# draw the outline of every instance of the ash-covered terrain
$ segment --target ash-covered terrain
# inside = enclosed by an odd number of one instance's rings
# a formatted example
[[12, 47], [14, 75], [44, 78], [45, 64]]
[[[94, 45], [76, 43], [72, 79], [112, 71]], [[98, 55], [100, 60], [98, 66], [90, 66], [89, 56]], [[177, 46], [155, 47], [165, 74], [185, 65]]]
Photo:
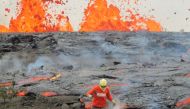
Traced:
[[[8, 99], [4, 100], [0, 92], [0, 109], [79, 109], [83, 109], [81, 101], [80, 103], [79, 97], [84, 94], [94, 85], [98, 83], [101, 78], [107, 79], [111, 88], [112, 93], [118, 104], [114, 107], [110, 105], [109, 109], [186, 109], [190, 109], [190, 33], [160, 33], [138, 32], [129, 32], [131, 33], [114, 32], [83, 33], [74, 33], [14, 33], [0, 34], [0, 90], [6, 90], [7, 87], [11, 87], [16, 91], [16, 95], [10, 100]], [[7, 85], [4, 83], [14, 81], [14, 85]], [[24, 89], [24, 95], [21, 94]]]

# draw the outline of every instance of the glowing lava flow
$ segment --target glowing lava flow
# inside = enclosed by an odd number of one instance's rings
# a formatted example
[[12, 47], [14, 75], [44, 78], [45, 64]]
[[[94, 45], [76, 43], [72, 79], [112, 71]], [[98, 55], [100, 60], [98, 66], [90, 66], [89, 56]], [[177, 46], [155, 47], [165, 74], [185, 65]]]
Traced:
[[176, 103], [176, 105], [177, 107], [181, 107], [186, 105], [190, 105], [190, 97], [188, 98], [187, 98]]
[[132, 14], [134, 13], [130, 10], [127, 10], [127, 11], [130, 15], [131, 16], [126, 16], [126, 19], [131, 19], [127, 21], [125, 21], [121, 20], [120, 10], [116, 7], [112, 5], [108, 5], [106, 0], [90, 0], [90, 2], [84, 14], [85, 14], [84, 20], [81, 24], [81, 27], [79, 31], [136, 31], [141, 30], [154, 31], [158, 32], [162, 31], [162, 28], [160, 24], [153, 20], [146, 18], [142, 17], [138, 14]]
[[47, 97], [57, 96], [58, 94], [56, 92], [48, 91], [44, 91], [46, 92], [42, 92], [41, 95]]
[[24, 96], [28, 93], [25, 91], [19, 91], [17, 94], [17, 96]]
[[18, 16], [14, 19], [12, 18], [9, 25], [9, 29], [4, 26], [0, 25], [0, 32], [43, 32], [60, 31], [73, 31], [72, 27], [69, 21], [68, 17], [65, 16], [61, 14], [57, 15], [56, 19], [57, 23], [56, 24], [52, 24], [52, 22], [51, 18], [52, 18], [51, 14], [46, 13], [48, 4], [53, 1], [43, 0], [21, 0], [21, 11]]
[[3, 82], [5, 83], [0, 83], [0, 88], [5, 87], [9, 87], [13, 86], [13, 82]]
[[47, 80], [51, 77], [49, 76], [35, 76], [37, 77], [33, 77], [26, 79], [22, 80], [17, 83], [18, 85], [22, 85], [34, 83], [44, 80]]
[[[61, 77], [61, 73], [58, 73], [52, 76], [38, 76], [29, 78], [25, 80], [20, 81], [16, 84], [21, 85], [22, 85], [34, 83], [44, 80], [47, 80], [54, 81]], [[45, 91], [47, 92], [42, 92], [41, 95], [47, 97], [49, 97], [59, 95], [55, 92]], [[19, 91], [17, 94], [17, 96], [24, 96], [28, 93], [27, 92], [26, 90], [21, 90], [23, 91]]]
[[17, 83], [18, 85], [22, 85], [34, 83], [41, 81], [46, 80], [54, 81], [61, 77], [61, 73], [57, 73], [52, 76], [48, 75], [50, 76], [44, 76], [46, 75], [40, 76], [30, 77], [30, 78], [22, 80]]
[[[20, 86], [23, 85], [29, 84], [36, 83], [43, 80], [47, 80], [54, 81], [58, 79], [62, 76], [61, 73], [57, 73], [52, 76], [50, 75], [48, 76], [46, 76], [42, 75], [44, 76], [39, 76], [31, 77], [27, 79], [21, 80], [15, 83], [15, 84]], [[2, 82], [4, 83], [0, 83], [0, 88], [5, 87], [12, 87], [14, 84], [14, 82]]]
[[190, 73], [189, 73], [184, 76], [190, 78]]

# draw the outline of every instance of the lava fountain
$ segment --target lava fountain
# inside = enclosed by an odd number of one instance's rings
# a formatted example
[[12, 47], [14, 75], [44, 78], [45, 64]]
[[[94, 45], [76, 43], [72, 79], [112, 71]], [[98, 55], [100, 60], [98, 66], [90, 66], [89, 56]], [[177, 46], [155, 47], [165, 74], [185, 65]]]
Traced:
[[[73, 31], [72, 27], [69, 21], [69, 18], [63, 15], [62, 13], [57, 15], [56, 20], [57, 21], [59, 21], [55, 24], [50, 23], [53, 21], [51, 19], [53, 16], [45, 11], [47, 11], [48, 4], [49, 4], [55, 0], [21, 0], [20, 5], [21, 3], [21, 10], [17, 17], [14, 19], [13, 17], [10, 21], [9, 27], [8, 28], [2, 25], [0, 25], [0, 32], [43, 32], [62, 31]], [[58, 3], [60, 2], [55, 2]]]
[[134, 14], [132, 10], [128, 9], [127, 10], [126, 12], [129, 13], [129, 16], [126, 16], [126, 19], [130, 19], [126, 21], [121, 20], [120, 10], [115, 6], [111, 4], [109, 6], [106, 0], [90, 0], [90, 2], [88, 5], [87, 9], [86, 9], [84, 14], [85, 14], [84, 20], [81, 24], [81, 27], [79, 31], [137, 31], [141, 30], [154, 31], [158, 32], [162, 31], [162, 29], [161, 25], [157, 22], [153, 20], [146, 18], [140, 16], [140, 14]]

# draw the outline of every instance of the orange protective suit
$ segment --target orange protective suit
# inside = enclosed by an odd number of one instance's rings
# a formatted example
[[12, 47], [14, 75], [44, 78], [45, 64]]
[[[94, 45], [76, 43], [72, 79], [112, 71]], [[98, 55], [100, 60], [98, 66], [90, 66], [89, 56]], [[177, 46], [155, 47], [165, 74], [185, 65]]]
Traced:
[[92, 101], [92, 105], [93, 107], [104, 108], [107, 106], [106, 99], [110, 100], [111, 102], [113, 98], [112, 97], [111, 93], [110, 92], [110, 88], [108, 87], [106, 87], [103, 91], [102, 87], [101, 89], [99, 85], [97, 85], [95, 86], [90, 90], [87, 92], [87, 95], [92, 95], [93, 99]]

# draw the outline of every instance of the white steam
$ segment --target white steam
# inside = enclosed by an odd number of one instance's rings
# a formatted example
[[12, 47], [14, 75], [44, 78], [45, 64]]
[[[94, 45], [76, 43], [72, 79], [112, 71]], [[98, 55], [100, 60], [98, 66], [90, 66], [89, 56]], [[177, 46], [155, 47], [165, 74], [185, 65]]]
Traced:
[[22, 60], [18, 59], [18, 57], [14, 55], [9, 54], [2, 56], [2, 58], [0, 60], [0, 71], [1, 73], [6, 72], [14, 72], [22, 70], [23, 66], [23, 64]]

